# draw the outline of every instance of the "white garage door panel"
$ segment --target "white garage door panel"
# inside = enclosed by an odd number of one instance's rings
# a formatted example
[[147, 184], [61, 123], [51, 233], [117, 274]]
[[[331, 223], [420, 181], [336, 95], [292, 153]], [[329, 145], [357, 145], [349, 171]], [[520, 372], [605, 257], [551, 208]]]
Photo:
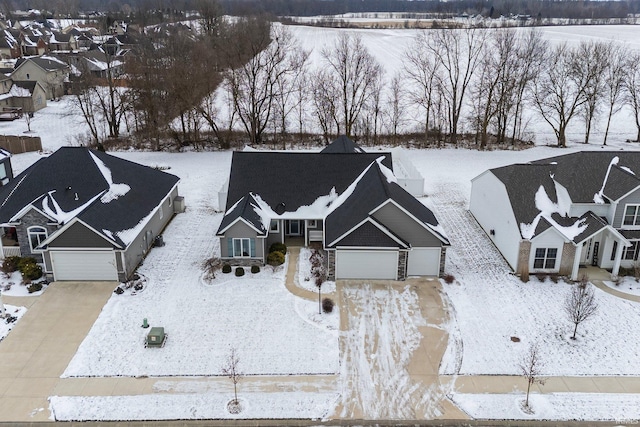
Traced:
[[51, 251], [51, 261], [55, 280], [98, 281], [113, 281], [118, 279], [117, 269], [114, 252], [91, 252], [69, 251]]
[[413, 248], [409, 253], [408, 259], [407, 274], [409, 276], [436, 276], [439, 274], [440, 256], [440, 248]]
[[336, 258], [336, 279], [388, 279], [395, 280], [397, 276], [398, 254], [392, 251], [358, 251], [338, 250]]

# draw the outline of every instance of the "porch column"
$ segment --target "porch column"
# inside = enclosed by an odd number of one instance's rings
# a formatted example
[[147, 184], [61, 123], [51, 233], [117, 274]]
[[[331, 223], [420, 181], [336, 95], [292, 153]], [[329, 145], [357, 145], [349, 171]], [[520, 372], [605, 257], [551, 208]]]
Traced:
[[572, 271], [570, 279], [572, 280], [576, 280], [578, 279], [578, 275], [579, 267], [581, 256], [583, 246], [582, 244], [578, 244], [576, 248], [575, 254]]
[[614, 264], [611, 275], [613, 279], [617, 278], [618, 275], [621, 262], [622, 255], [625, 247], [621, 241], [618, 241], [615, 257]]

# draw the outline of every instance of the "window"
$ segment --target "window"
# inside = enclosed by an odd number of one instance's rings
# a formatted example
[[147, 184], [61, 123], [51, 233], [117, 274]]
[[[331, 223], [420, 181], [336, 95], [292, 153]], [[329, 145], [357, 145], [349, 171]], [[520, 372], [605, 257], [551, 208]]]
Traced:
[[640, 247], [639, 243], [640, 243], [639, 241], [631, 241], [632, 245], [629, 247], [625, 248], [624, 256], [622, 257], [626, 260], [631, 260], [635, 261], [638, 260], [638, 251]]
[[171, 207], [172, 205], [172, 199], [171, 195], [168, 199], [168, 206]]
[[307, 223], [307, 228], [316, 228], [317, 226], [317, 221], [315, 220], [308, 220]]
[[553, 269], [555, 268], [557, 253], [557, 248], [537, 248], [535, 252], [534, 265], [534, 269]]
[[279, 231], [279, 221], [277, 220], [271, 220], [270, 223], [270, 232], [273, 233], [278, 233]]
[[32, 252], [36, 251], [36, 248], [46, 239], [48, 235], [47, 231], [44, 227], [34, 226], [33, 227], [29, 227], [27, 231], [31, 250]]
[[623, 224], [626, 225], [636, 226], [640, 226], [640, 205], [626, 205], [624, 218], [623, 220]]
[[615, 260], [615, 256], [617, 251], [618, 243], [617, 241], [614, 241], [613, 244], [611, 257], [611, 261], [613, 261]]
[[158, 212], [159, 218], [161, 220], [163, 218], [164, 214], [163, 210], [162, 205], [161, 205]]
[[245, 238], [229, 238], [229, 256], [236, 258], [242, 258], [255, 257], [255, 239]]

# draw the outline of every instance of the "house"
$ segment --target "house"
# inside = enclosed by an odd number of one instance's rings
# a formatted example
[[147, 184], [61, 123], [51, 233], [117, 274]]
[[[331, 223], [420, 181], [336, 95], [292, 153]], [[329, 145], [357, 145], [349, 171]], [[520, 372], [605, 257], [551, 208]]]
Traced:
[[44, 88], [36, 81], [15, 81], [11, 78], [0, 78], [0, 120], [12, 120], [20, 117], [24, 111], [31, 113], [46, 107], [46, 93]]
[[14, 80], [25, 81], [36, 81], [40, 83], [45, 90], [47, 99], [53, 99], [61, 97], [64, 93], [64, 83], [69, 79], [70, 67], [65, 63], [56, 58], [48, 56], [39, 56], [41, 57], [23, 58], [19, 59], [16, 63], [16, 67], [11, 76]]
[[445, 255], [449, 242], [434, 213], [400, 186], [392, 170], [392, 153], [367, 153], [363, 151], [340, 148], [345, 142], [339, 139], [321, 153], [258, 152], [254, 151], [234, 152], [228, 184], [225, 213], [217, 232], [221, 246], [221, 258], [236, 265], [249, 265], [255, 263], [265, 263], [269, 247], [276, 242], [298, 245], [319, 244], [327, 253], [327, 270], [329, 279], [379, 279], [402, 280], [409, 276], [437, 276], [443, 274]]
[[578, 280], [580, 266], [590, 265], [610, 270], [614, 277], [618, 275], [620, 267], [630, 268], [638, 265], [638, 255], [640, 251], [640, 152], [587, 151], [574, 153], [523, 164], [515, 164], [486, 171], [472, 180], [470, 211], [515, 272], [526, 279], [530, 273], [557, 273]]
[[51, 155], [38, 161], [0, 189], [0, 225], [3, 229], [1, 252], [3, 256], [13, 255], [34, 257], [53, 280], [85, 281], [90, 280], [125, 280], [129, 278], [171, 218], [181, 201], [178, 195], [178, 178], [173, 175], [115, 157], [105, 153], [81, 147], [63, 147]]

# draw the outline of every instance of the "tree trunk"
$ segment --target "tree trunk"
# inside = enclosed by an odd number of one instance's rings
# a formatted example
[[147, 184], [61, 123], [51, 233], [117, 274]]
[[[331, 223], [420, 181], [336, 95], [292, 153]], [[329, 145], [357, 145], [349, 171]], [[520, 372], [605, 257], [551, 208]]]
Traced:
[[576, 336], [578, 325], [578, 323], [575, 323], [574, 331], [573, 332], [573, 336], [571, 338], [572, 340], [576, 340]]

